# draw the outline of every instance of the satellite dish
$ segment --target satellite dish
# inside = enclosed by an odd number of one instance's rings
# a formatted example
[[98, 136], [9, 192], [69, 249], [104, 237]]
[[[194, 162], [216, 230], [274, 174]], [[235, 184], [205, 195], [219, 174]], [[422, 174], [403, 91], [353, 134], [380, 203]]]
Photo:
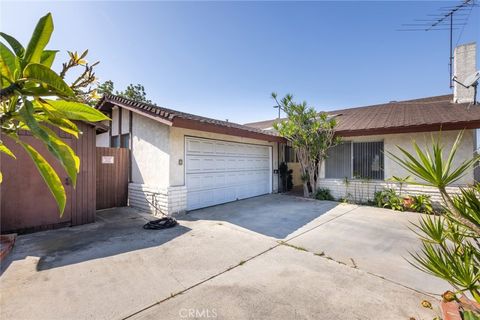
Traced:
[[475, 85], [480, 78], [480, 71], [478, 71], [473, 74], [467, 77], [463, 82], [463, 84], [467, 87], [471, 87], [469, 86]]
[[478, 85], [478, 81], [480, 78], [480, 71], [476, 71], [475, 73], [469, 76], [462, 82], [458, 81], [456, 76], [453, 77], [452, 80], [464, 87], [467, 88], [471, 87], [472, 86], [476, 87]]
[[473, 101], [473, 105], [477, 105], [477, 98], [476, 100], [477, 92], [478, 82], [480, 78], [480, 71], [476, 71], [475, 73], [467, 77], [463, 82], [463, 83], [457, 80], [455, 75], [452, 79], [455, 82], [468, 89], [468, 88], [472, 87], [474, 88]]

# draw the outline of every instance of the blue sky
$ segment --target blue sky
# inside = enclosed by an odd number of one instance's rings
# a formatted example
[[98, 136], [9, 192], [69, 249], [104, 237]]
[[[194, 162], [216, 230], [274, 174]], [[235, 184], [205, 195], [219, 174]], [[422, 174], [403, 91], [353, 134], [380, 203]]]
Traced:
[[[26, 43], [38, 19], [49, 11], [53, 14], [55, 29], [49, 48], [62, 50], [64, 54], [59, 56], [56, 67], [58, 71], [62, 59], [66, 59], [65, 50], [90, 50], [89, 61], [100, 60], [97, 75], [101, 81], [112, 79], [119, 90], [131, 83], [140, 83], [144, 85], [150, 99], [159, 105], [201, 115], [242, 123], [273, 118], [277, 115], [270, 93], [275, 90], [280, 95], [291, 92], [296, 99], [306, 101], [319, 110], [330, 110], [449, 93], [448, 80], [448, 31], [418, 32], [397, 32], [402, 23], [412, 23], [414, 19], [424, 19], [440, 7], [458, 3], [445, 1], [309, 2], [139, 2], [114, 1], [102, 2], [48, 2], [0, 1], [0, 29]], [[469, 23], [460, 36], [460, 29], [454, 35], [454, 43], [480, 42], [480, 10], [476, 7], [469, 18]]]

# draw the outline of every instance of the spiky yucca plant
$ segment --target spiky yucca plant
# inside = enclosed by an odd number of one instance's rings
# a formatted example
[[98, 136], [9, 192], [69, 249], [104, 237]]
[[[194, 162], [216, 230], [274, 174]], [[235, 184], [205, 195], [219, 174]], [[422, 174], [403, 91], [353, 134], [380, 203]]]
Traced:
[[416, 153], [412, 154], [397, 146], [401, 154], [397, 155], [390, 153], [390, 157], [420, 181], [411, 183], [435, 187], [438, 189], [443, 199], [444, 213], [440, 216], [423, 216], [419, 223], [415, 225], [414, 230], [420, 237], [423, 246], [420, 251], [411, 254], [413, 260], [409, 262], [419, 269], [447, 281], [460, 293], [469, 292], [476, 301], [480, 303], [480, 185], [468, 188], [461, 188], [461, 195], [450, 195], [446, 187], [460, 180], [474, 165], [480, 158], [476, 153], [471, 159], [464, 160], [455, 168], [453, 164], [463, 136], [463, 130], [458, 135], [449, 153], [445, 154], [445, 149], [439, 139], [432, 139], [432, 146], [423, 150], [414, 142], [413, 146]]

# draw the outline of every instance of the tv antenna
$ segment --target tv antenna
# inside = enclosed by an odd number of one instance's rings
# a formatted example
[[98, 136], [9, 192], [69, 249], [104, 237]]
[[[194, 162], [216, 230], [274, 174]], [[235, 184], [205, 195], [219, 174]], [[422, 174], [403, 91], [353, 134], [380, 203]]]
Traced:
[[474, 0], [463, 0], [462, 2], [454, 6], [440, 7], [438, 12], [434, 14], [429, 14], [427, 19], [414, 19], [416, 23], [408, 24], [402, 24], [403, 29], [399, 29], [396, 31], [426, 31], [449, 30], [449, 58], [450, 88], [453, 88], [453, 81], [458, 82], [453, 79], [453, 56], [454, 52], [453, 41], [453, 31], [458, 29], [460, 27], [464, 28], [466, 25], [471, 12], [477, 5]]

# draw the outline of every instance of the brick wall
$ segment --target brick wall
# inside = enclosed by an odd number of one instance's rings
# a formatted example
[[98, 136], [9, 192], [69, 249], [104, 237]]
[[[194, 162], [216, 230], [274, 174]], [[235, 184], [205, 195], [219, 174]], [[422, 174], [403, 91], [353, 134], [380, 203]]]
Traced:
[[[370, 181], [350, 180], [347, 187], [343, 179], [322, 179], [321, 186], [330, 190], [332, 195], [335, 199], [345, 198], [346, 194], [350, 194], [350, 200], [358, 202], [366, 202], [369, 200], [373, 200], [374, 192], [382, 190], [386, 188], [390, 188], [394, 189], [398, 192], [400, 192], [400, 185], [397, 183], [382, 181]], [[436, 188], [414, 185], [403, 185], [402, 190], [402, 195], [419, 195], [421, 194], [430, 195], [433, 203], [437, 206], [441, 205], [442, 199], [440, 194]], [[459, 194], [461, 190], [457, 187], [447, 187], [447, 191], [451, 193]]]
[[[470, 76], [477, 71], [476, 64], [476, 43], [470, 43], [462, 45], [455, 48], [454, 57], [454, 74], [459, 82], [464, 82], [468, 76]], [[474, 92], [474, 87], [466, 88], [459, 84], [454, 81], [454, 102], [461, 103], [466, 103], [473, 102]]]
[[129, 206], [158, 216], [162, 213], [171, 216], [177, 215], [186, 212], [186, 196], [187, 194], [185, 186], [162, 188], [156, 188], [141, 184], [129, 183]]

